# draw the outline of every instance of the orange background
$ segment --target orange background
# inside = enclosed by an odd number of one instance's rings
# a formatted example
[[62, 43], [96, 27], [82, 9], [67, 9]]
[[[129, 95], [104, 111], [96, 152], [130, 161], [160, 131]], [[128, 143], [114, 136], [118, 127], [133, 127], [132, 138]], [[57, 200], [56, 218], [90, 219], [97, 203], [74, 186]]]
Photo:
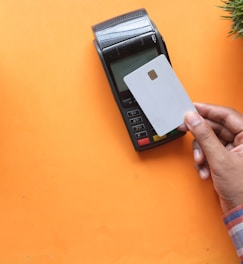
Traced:
[[107, 264], [111, 263], [124, 264], [167, 264], [182, 263], [193, 264], [238, 263], [238, 259], [222, 221], [222, 215], [211, 181], [202, 182], [194, 169], [191, 147], [192, 136], [188, 133], [185, 137], [155, 149], [139, 154], [134, 151], [128, 135], [112, 95], [104, 72], [93, 44], [92, 25], [125, 12], [145, 7], [165, 39], [175, 71], [184, 85], [192, 100], [232, 106], [243, 113], [243, 70], [242, 66], [243, 50], [243, 40], [226, 37], [231, 22], [220, 19], [223, 12], [216, 6], [222, 3], [216, 0], [200, 1], [182, 0], [178, 1], [106, 0], [85, 1], [79, 0], [6, 1], [0, 0], [0, 202], [0, 264], [73, 264], [88, 263]]

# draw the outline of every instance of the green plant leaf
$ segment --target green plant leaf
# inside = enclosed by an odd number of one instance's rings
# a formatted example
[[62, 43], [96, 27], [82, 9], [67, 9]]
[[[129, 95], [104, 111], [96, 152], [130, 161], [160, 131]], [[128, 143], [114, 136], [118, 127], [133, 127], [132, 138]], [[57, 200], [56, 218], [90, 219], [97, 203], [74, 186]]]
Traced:
[[224, 10], [224, 11], [228, 13], [228, 15], [223, 15], [222, 17], [223, 19], [227, 19], [232, 21], [232, 28], [229, 33], [229, 35], [236, 35], [236, 37], [243, 37], [243, 0], [231, 0], [225, 1], [227, 0], [222, 0], [223, 5], [218, 7]]

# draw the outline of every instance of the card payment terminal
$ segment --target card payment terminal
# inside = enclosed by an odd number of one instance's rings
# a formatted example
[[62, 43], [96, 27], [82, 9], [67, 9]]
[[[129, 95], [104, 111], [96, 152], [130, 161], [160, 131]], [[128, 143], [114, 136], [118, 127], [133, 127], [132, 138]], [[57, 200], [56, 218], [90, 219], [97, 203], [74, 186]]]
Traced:
[[185, 134], [185, 133], [176, 129], [163, 136], [158, 136], [155, 131], [126, 85], [122, 79], [128, 74], [163, 53], [170, 63], [170, 60], [165, 43], [153, 22], [150, 19], [145, 9], [140, 9], [135, 11], [118, 16], [95, 25], [92, 28], [95, 38], [94, 43], [99, 56], [108, 79], [114, 96], [134, 147], [136, 151], [141, 151], [155, 147], [173, 140]]

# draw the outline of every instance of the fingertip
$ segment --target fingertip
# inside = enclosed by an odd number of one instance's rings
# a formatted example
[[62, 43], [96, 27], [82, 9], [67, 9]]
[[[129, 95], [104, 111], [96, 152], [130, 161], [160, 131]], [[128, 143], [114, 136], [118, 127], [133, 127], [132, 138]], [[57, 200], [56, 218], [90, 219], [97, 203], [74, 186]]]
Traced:
[[194, 149], [193, 152], [194, 160], [196, 163], [200, 163], [201, 159], [202, 161], [202, 156], [199, 150], [200, 149]]
[[189, 131], [188, 130], [188, 129], [185, 123], [184, 123], [177, 128], [177, 129], [183, 132]]
[[210, 177], [210, 173], [208, 168], [204, 167], [199, 170], [199, 175], [202, 180], [206, 180]]
[[200, 115], [196, 112], [187, 112], [184, 119], [185, 121], [185, 125], [186, 123], [187, 127], [192, 129], [192, 128], [197, 126], [201, 123], [202, 119]]
[[196, 164], [198, 164], [198, 166], [202, 165], [205, 161], [205, 156], [203, 150], [202, 150], [200, 145], [199, 144], [195, 139], [192, 144], [193, 151], [193, 155], [195, 163]]
[[198, 102], [193, 102], [193, 103], [196, 108], [199, 107], [206, 105], [204, 104], [206, 103]]

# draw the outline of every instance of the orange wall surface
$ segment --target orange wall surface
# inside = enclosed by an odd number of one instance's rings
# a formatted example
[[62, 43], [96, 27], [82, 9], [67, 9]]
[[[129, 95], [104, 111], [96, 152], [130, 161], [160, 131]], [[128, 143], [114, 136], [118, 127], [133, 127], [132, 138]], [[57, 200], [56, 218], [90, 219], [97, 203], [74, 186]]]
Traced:
[[199, 1], [195, 0], [166, 1], [144, 0], [53, 0], [31, 1], [0, 0], [0, 204], [0, 264], [7, 264], [161, 264], [183, 263], [188, 264], [235, 264], [239, 262], [222, 220], [222, 214], [211, 180], [201, 181], [194, 169], [191, 146], [192, 136], [188, 133], [184, 137], [163, 146], [138, 154], [134, 150], [112, 95], [108, 82], [93, 44], [92, 25], [107, 19], [142, 7], [146, 9], [166, 41], [174, 69], [192, 100], [230, 106], [243, 112], [243, 70], [242, 66], [243, 52], [243, 40], [227, 36], [231, 23], [220, 17], [225, 13], [216, 6], [223, 3], [218, 0]]

